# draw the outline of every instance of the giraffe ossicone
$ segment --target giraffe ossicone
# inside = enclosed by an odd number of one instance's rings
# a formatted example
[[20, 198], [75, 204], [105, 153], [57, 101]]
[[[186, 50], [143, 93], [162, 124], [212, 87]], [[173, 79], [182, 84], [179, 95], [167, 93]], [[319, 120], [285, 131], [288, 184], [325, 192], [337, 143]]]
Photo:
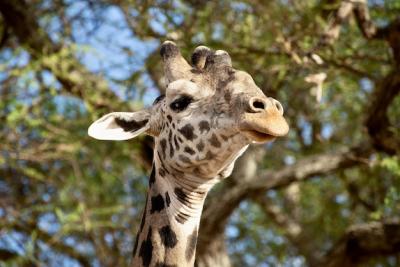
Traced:
[[176, 44], [170, 41], [162, 43], [160, 53], [164, 63], [164, 70], [167, 83], [166, 94], [157, 98], [151, 107], [135, 112], [116, 112], [108, 114], [96, 121], [89, 127], [88, 134], [95, 138], [103, 140], [125, 140], [133, 138], [142, 133], [149, 134], [155, 138], [154, 158], [145, 208], [134, 247], [132, 266], [193, 266], [200, 218], [205, 198], [208, 192], [214, 184], [231, 174], [235, 161], [246, 149], [249, 144], [269, 142], [288, 133], [289, 128], [284, 118], [282, 105], [276, 100], [265, 96], [247, 72], [235, 70], [232, 66], [229, 54], [221, 50], [214, 51], [204, 46], [200, 46], [195, 49], [190, 64], [182, 57]]

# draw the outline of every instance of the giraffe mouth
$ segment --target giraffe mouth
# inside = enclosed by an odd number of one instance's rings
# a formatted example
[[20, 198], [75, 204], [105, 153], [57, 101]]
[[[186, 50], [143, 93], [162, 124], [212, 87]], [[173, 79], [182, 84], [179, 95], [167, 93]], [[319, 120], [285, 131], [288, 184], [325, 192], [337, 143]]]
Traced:
[[289, 132], [289, 127], [286, 121], [282, 115], [278, 113], [272, 112], [264, 112], [260, 113], [245, 113], [242, 118], [240, 125], [240, 129], [242, 133], [250, 139], [258, 143], [262, 143], [272, 141], [277, 137], [285, 136]]
[[263, 143], [272, 141], [277, 137], [266, 133], [259, 132], [254, 130], [246, 130], [242, 133], [250, 139], [258, 143]]

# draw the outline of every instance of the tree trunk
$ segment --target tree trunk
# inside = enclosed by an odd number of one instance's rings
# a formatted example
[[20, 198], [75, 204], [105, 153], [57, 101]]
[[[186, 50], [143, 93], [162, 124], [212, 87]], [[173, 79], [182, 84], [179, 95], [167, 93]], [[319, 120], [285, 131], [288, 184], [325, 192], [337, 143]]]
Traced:
[[207, 243], [207, 246], [203, 246], [198, 248], [195, 265], [197, 267], [229, 267], [231, 266], [228, 253], [226, 249], [224, 237], [224, 233], [221, 233], [214, 238], [208, 241], [211, 243]]

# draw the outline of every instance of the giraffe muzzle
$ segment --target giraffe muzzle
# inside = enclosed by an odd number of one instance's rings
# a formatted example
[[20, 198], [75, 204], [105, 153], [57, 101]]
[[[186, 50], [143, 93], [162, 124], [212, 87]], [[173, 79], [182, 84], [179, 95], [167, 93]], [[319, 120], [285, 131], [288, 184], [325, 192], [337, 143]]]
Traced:
[[276, 100], [272, 98], [262, 98], [254, 97], [249, 100], [249, 112], [244, 113], [241, 119], [239, 127], [242, 133], [252, 140], [256, 142], [262, 143], [274, 140], [277, 137], [281, 137], [286, 135], [289, 131], [289, 127], [283, 115], [283, 109], [281, 104]]

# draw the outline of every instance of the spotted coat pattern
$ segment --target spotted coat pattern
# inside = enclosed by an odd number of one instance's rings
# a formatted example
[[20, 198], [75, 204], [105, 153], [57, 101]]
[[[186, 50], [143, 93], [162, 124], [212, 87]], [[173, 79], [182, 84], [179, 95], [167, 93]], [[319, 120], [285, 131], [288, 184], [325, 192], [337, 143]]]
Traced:
[[99, 139], [124, 140], [132, 138], [144, 132], [155, 137], [154, 160], [149, 180], [149, 187], [141, 222], [134, 245], [132, 267], [188, 267], [194, 265], [200, 218], [207, 192], [220, 180], [230, 175], [235, 161], [245, 150], [250, 143], [271, 141], [274, 137], [286, 134], [288, 127], [282, 116], [282, 108], [276, 100], [266, 97], [256, 85], [249, 74], [232, 68], [230, 56], [223, 50], [214, 51], [202, 46], [196, 48], [192, 56], [192, 64], [188, 64], [181, 55], [176, 45], [168, 41], [162, 45], [160, 53], [164, 63], [167, 84], [166, 93], [155, 100], [152, 107], [144, 111], [133, 113], [112, 113], [96, 121], [89, 129], [89, 135]]

